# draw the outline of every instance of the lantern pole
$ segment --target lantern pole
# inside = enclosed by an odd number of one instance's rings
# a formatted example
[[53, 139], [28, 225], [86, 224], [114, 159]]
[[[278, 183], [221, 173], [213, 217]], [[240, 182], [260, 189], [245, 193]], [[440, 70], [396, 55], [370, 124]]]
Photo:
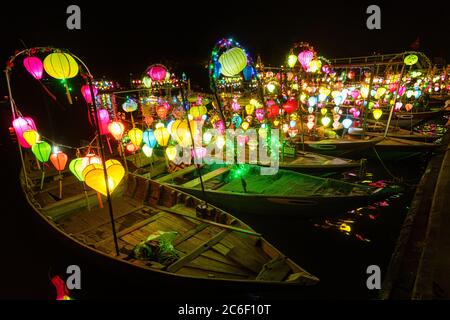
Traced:
[[[16, 117], [15, 109], [13, 101], [12, 92], [10, 84], [10, 77], [8, 67], [5, 71], [4, 69], [6, 79], [10, 103], [12, 115], [15, 121]], [[18, 142], [20, 156], [23, 168], [23, 170], [25, 181], [27, 188], [29, 188], [30, 187], [28, 182], [27, 171], [25, 164], [22, 148], [20, 144], [19, 139], [17, 139], [17, 144]]]
[[87, 77], [91, 95], [92, 99], [92, 107], [94, 110], [94, 115], [96, 124], [97, 134], [97, 140], [99, 147], [102, 161], [105, 183], [109, 212], [115, 248], [116, 256], [120, 255], [119, 254], [119, 249], [115, 225], [111, 195], [108, 183], [108, 176], [107, 169], [105, 163], [105, 157], [102, 139], [101, 140], [99, 118], [97, 112], [97, 107], [95, 99], [95, 96], [92, 83], [92, 76], [88, 70], [88, 75]]

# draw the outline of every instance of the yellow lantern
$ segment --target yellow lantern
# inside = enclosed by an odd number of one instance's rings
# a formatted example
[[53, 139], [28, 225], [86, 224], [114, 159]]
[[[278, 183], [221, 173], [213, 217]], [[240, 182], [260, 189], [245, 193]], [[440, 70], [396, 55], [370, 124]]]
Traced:
[[246, 113], [249, 115], [253, 114], [254, 110], [255, 110], [255, 106], [252, 104], [247, 104], [245, 107]]
[[361, 88], [360, 93], [363, 98], [366, 99], [368, 96], [369, 92], [369, 88], [364, 86], [362, 87]]
[[247, 130], [248, 129], [250, 124], [249, 123], [245, 121], [246, 122], [243, 122], [241, 126], [243, 129], [243, 130]]
[[382, 109], [374, 109], [373, 111], [373, 115], [375, 120], [379, 120], [381, 116], [383, 113]]
[[322, 125], [326, 127], [330, 124], [331, 120], [329, 117], [325, 116], [323, 117], [322, 117], [321, 121]]
[[195, 106], [191, 107], [189, 112], [194, 118], [198, 118], [206, 114], [207, 112], [207, 108], [203, 105], [199, 106]]
[[170, 134], [167, 129], [163, 126], [155, 129], [154, 134], [157, 141], [160, 146], [167, 146], [168, 143], [170, 138]]
[[298, 58], [297, 57], [296, 55], [292, 54], [288, 56], [288, 65], [291, 69], [292, 68], [294, 67], [296, 63]]
[[27, 130], [23, 133], [23, 137], [27, 143], [31, 146], [38, 142], [40, 137], [39, 138], [39, 134], [34, 130]]
[[325, 87], [320, 87], [319, 92], [321, 94], [325, 96], [328, 96], [330, 94], [331, 90], [329, 88]]
[[[190, 145], [192, 141], [191, 132], [194, 137], [196, 130], [197, 126], [195, 121], [190, 121], [188, 126], [188, 122], [186, 120], [180, 121], [182, 120], [177, 120], [172, 124], [171, 129], [172, 135], [173, 137], [181, 146], [186, 147]], [[189, 132], [189, 125], [190, 125], [191, 133]]]
[[221, 65], [221, 69], [220, 70], [223, 75], [230, 77], [234, 76], [240, 72], [246, 67], [247, 63], [247, 56], [244, 50], [237, 47], [235, 47], [228, 50], [221, 55], [218, 60]]
[[129, 129], [128, 136], [133, 144], [138, 147], [141, 145], [143, 137], [143, 131], [137, 128], [134, 128], [130, 130]]
[[314, 73], [320, 71], [322, 66], [322, 62], [320, 60], [316, 59], [315, 59], [310, 62], [308, 71]]
[[[86, 184], [98, 192], [106, 196], [107, 194], [106, 190], [106, 186], [103, 166], [100, 164], [94, 163], [87, 166], [83, 169], [82, 175]], [[111, 159], [107, 161], [106, 160], [105, 165], [107, 173], [107, 179], [108, 187], [110, 194], [114, 191], [121, 181], [124, 176], [125, 171], [122, 165], [118, 160]]]
[[59, 79], [67, 79], [75, 77], [78, 73], [79, 69], [78, 65], [75, 59], [70, 55], [66, 53], [52, 53], [45, 57], [43, 62], [45, 71], [54, 78]]
[[323, 107], [322, 109], [321, 107], [321, 114], [324, 115], [327, 113], [327, 109]]
[[166, 149], [166, 153], [168, 160], [173, 161], [175, 158], [177, 154], [177, 148], [174, 146], [168, 146]]

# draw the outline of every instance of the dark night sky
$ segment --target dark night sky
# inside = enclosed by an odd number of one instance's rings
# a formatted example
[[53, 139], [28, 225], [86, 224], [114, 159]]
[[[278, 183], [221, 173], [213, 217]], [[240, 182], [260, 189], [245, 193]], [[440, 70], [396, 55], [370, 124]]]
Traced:
[[[450, 13], [448, 1], [412, 2], [398, 1], [397, 4], [360, 1], [337, 1], [331, 4], [321, 1], [275, 1], [219, 1], [198, 2], [150, 1], [128, 5], [124, 2], [98, 1], [96, 5], [79, 3], [82, 13], [82, 31], [71, 31], [66, 28], [66, 8], [71, 2], [60, 1], [53, 4], [36, 1], [32, 4], [17, 2], [2, 8], [1, 17], [2, 48], [0, 58], [2, 62], [17, 49], [23, 49], [20, 38], [29, 46], [50, 45], [67, 48], [85, 60], [95, 76], [104, 76], [125, 80], [130, 72], [140, 74], [150, 63], [165, 62], [179, 70], [187, 71], [192, 80], [207, 84], [207, 72], [202, 67], [208, 59], [215, 41], [223, 37], [233, 36], [254, 56], [259, 53], [266, 64], [281, 64], [293, 41], [306, 41], [311, 43], [321, 55], [331, 58], [336, 57], [367, 55], [375, 51], [383, 53], [399, 52], [409, 49], [409, 45], [420, 35], [421, 50], [431, 57], [441, 56], [450, 61], [449, 35], [450, 31]], [[366, 26], [366, 9], [369, 4], [378, 4], [381, 8], [382, 30], [368, 30]]]

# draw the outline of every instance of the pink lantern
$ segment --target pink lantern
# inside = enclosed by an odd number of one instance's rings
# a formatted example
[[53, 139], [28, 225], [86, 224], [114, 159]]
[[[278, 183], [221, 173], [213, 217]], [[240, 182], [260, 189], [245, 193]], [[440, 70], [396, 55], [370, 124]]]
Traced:
[[[93, 102], [93, 100], [91, 94], [89, 85], [83, 85], [81, 88], [81, 92], [85, 100], [88, 104], [92, 104]], [[98, 92], [97, 88], [93, 87], [93, 91], [95, 96], [96, 96]]]
[[165, 79], [166, 75], [166, 68], [160, 65], [155, 65], [154, 67], [153, 65], [147, 73], [151, 78], [154, 81], [161, 81]]
[[399, 84], [393, 83], [392, 82], [389, 86], [389, 91], [392, 93], [397, 89], [398, 85]]
[[42, 61], [38, 58], [34, 56], [30, 56], [25, 58], [23, 62], [26, 69], [35, 79], [39, 80], [42, 78], [43, 72], [43, 65]]
[[225, 130], [225, 125], [222, 120], [219, 120], [214, 123], [214, 124], [215, 129], [217, 130], [219, 134], [224, 134]]
[[110, 120], [108, 111], [104, 109], [99, 109], [97, 115], [98, 113], [98, 117], [100, 126], [100, 133], [101, 135], [105, 135], [109, 133], [108, 125], [109, 125]]
[[405, 86], [401, 86], [398, 91], [398, 95], [401, 96], [405, 93], [406, 89], [406, 88]]
[[192, 150], [192, 156], [196, 159], [200, 159], [204, 158], [207, 154], [207, 149], [203, 147], [196, 147], [195, 150]]
[[35, 124], [32, 118], [28, 117], [17, 117], [13, 122], [13, 126], [18, 139], [20, 145], [25, 148], [29, 148], [32, 146], [31, 145], [27, 143], [27, 142], [23, 136], [23, 133], [28, 130], [33, 130], [37, 131]]
[[359, 97], [360, 93], [358, 90], [353, 90], [355, 91], [352, 91], [351, 95], [354, 100], [355, 100]]
[[239, 103], [238, 103], [236, 99], [234, 99], [231, 105], [232, 108], [234, 112], [239, 112], [239, 111], [241, 107]]
[[256, 109], [255, 114], [256, 117], [258, 121], [263, 121], [264, 117], [264, 109], [262, 108], [258, 109]]
[[305, 50], [305, 51], [300, 52], [298, 56], [298, 60], [301, 64], [304, 69], [306, 70], [308, 67], [314, 56], [314, 55], [313, 51], [309, 50]]
[[329, 74], [331, 70], [330, 69], [329, 65], [324, 65], [322, 66], [322, 70], [325, 74]]

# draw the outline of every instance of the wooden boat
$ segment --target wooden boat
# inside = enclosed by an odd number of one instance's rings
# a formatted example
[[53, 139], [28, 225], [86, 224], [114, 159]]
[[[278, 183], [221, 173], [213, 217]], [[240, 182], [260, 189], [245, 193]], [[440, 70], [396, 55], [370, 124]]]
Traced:
[[292, 157], [285, 156], [283, 159], [280, 159], [279, 167], [282, 169], [291, 170], [303, 173], [316, 174], [347, 171], [362, 167], [362, 161], [336, 157], [316, 153], [297, 151], [296, 156]]
[[[27, 187], [22, 175], [22, 186], [28, 202], [34, 209], [40, 220], [56, 234], [58, 238], [92, 260], [99, 260], [101, 265], [126, 275], [151, 289], [156, 279], [163, 284], [180, 287], [186, 284], [207, 284], [227, 287], [236, 285], [240, 288], [269, 285], [293, 285], [306, 286], [316, 284], [319, 280], [285, 256], [251, 228], [239, 219], [212, 205], [203, 206], [204, 202], [183, 192], [157, 182], [130, 173], [114, 192], [113, 205], [120, 254], [116, 257], [107, 204], [102, 208], [98, 208], [95, 191], [83, 192], [83, 185], [71, 175], [64, 177], [64, 198], [59, 200], [58, 179], [54, 180], [55, 175], [49, 172], [43, 190], [39, 190], [40, 171], [28, 170], [28, 180], [32, 187]], [[155, 255], [148, 259], [141, 259], [136, 253], [137, 248], [153, 245], [156, 253], [155, 241], [148, 236], [161, 237], [166, 231], [176, 235], [172, 243], [174, 250], [170, 255]]]
[[348, 209], [354, 208], [374, 202], [379, 199], [383, 199], [399, 191], [397, 188], [389, 188], [381, 189], [303, 174], [287, 170], [279, 169], [274, 175], [261, 175], [262, 167], [246, 165], [243, 170], [248, 171], [242, 179], [234, 178], [236, 167], [221, 165], [211, 165], [202, 167], [202, 176], [205, 192], [202, 192], [200, 180], [194, 166], [190, 166], [172, 173], [155, 177], [158, 182], [164, 183], [201, 198], [219, 207], [233, 212], [244, 220], [246, 216], [241, 212], [250, 213], [256, 216], [276, 217], [280, 218], [286, 216], [301, 218], [308, 218], [313, 216], [344, 212]]
[[316, 152], [322, 154], [337, 156], [355, 157], [360, 158], [360, 152], [367, 149], [371, 148], [379, 142], [384, 139], [381, 137], [366, 136], [362, 138], [355, 138], [348, 135], [343, 139], [324, 139], [316, 141], [308, 140], [303, 143], [299, 142], [297, 142], [299, 150], [303, 144], [306, 151]]
[[[428, 134], [420, 133], [410, 130], [403, 129], [398, 127], [390, 127], [387, 136], [389, 137], [410, 140], [426, 142], [432, 142], [436, 140], [439, 136], [435, 134], [430, 133]], [[385, 124], [378, 124], [376, 125], [371, 125], [367, 127], [367, 131], [361, 131], [357, 133], [352, 133], [355, 135], [384, 136], [385, 130]]]
[[[447, 112], [442, 108], [434, 108], [428, 111], [414, 112], [394, 112], [391, 121], [391, 125], [397, 127], [403, 128], [405, 129], [409, 129], [421, 123], [431, 119], [436, 118], [443, 115]], [[380, 122], [386, 123], [388, 120], [389, 112], [385, 112], [382, 116], [378, 123]], [[374, 119], [371, 119], [366, 120], [370, 123], [377, 123]]]
[[[386, 137], [374, 147], [377, 152], [378, 156], [385, 160], [401, 160], [426, 153], [432, 152], [434, 150], [440, 147], [440, 144], [417, 141], [390, 137]], [[366, 155], [368, 157], [376, 157], [372, 150], [372, 156]]]

